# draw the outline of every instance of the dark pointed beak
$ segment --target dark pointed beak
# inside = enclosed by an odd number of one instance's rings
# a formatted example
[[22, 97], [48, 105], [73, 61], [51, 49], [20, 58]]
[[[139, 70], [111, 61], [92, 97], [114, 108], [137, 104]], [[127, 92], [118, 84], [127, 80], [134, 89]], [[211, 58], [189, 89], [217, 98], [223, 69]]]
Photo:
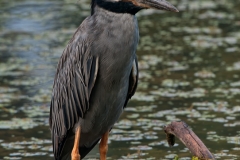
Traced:
[[178, 9], [168, 2], [164, 0], [142, 0], [141, 3], [142, 3], [150, 8], [152, 8], [162, 10], [172, 11], [175, 12], [179, 12]]

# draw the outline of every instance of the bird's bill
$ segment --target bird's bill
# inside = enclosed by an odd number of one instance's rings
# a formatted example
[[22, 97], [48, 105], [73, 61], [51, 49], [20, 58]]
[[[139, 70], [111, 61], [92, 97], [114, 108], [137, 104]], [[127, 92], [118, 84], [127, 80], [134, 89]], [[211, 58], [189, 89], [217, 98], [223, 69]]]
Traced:
[[162, 10], [172, 11], [175, 12], [179, 12], [177, 8], [172, 5], [172, 4], [164, 0], [132, 0], [130, 1], [135, 1], [138, 6], [146, 8], [152, 8]]
[[176, 12], [179, 12], [177, 8], [175, 7], [170, 3], [164, 0], [144, 0], [144, 3], [147, 5], [151, 8], [159, 9], [160, 10], [164, 10]]

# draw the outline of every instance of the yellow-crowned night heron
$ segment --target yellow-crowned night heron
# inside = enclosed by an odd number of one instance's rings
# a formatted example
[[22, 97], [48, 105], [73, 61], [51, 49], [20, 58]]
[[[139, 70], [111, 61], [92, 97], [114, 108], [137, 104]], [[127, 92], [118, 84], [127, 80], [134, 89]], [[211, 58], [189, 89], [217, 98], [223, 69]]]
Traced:
[[84, 20], [75, 33], [65, 49], [59, 61], [57, 71], [54, 82], [52, 96], [50, 112], [50, 123], [52, 135], [53, 148], [55, 159], [60, 160], [78, 160], [84, 158], [98, 142], [101, 138], [99, 148], [101, 160], [106, 160], [108, 134], [114, 124], [118, 119], [127, 103], [136, 90], [138, 79], [138, 65], [137, 58], [135, 53], [139, 39], [139, 33], [137, 20], [135, 14], [142, 9], [152, 8], [157, 9], [178, 12], [177, 9], [165, 0], [92, 0], [91, 11], [91, 15]]

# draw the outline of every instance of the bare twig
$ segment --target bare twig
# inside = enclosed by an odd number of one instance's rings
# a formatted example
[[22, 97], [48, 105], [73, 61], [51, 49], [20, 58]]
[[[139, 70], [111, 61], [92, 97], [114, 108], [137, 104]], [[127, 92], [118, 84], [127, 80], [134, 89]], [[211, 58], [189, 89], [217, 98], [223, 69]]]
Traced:
[[175, 142], [175, 136], [180, 139], [185, 146], [190, 150], [193, 155], [198, 157], [202, 159], [215, 159], [213, 155], [212, 154], [198, 137], [188, 126], [185, 122], [181, 121], [177, 121], [179, 122], [173, 122], [170, 124], [164, 127], [164, 130], [167, 135], [168, 144], [171, 146], [173, 146]]

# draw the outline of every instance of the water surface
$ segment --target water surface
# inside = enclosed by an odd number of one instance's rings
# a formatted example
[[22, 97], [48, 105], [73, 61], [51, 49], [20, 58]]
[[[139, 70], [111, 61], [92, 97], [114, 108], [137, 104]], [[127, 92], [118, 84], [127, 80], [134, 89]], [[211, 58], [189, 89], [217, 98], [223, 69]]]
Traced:
[[[239, 159], [240, 153], [240, 115], [240, 35], [240, 2], [224, 0], [209, 0], [197, 1], [183, 0], [179, 1], [170, 0], [180, 11], [179, 13], [157, 12], [150, 10], [140, 12], [138, 16], [141, 40], [137, 51], [140, 71], [140, 78], [137, 91], [112, 131], [109, 140], [109, 146], [108, 159], [172, 159], [177, 155], [182, 159], [190, 159], [191, 155], [184, 145], [177, 140], [175, 147], [168, 147], [162, 126], [176, 120], [182, 120], [189, 124], [192, 129], [203, 141], [217, 159]], [[89, 15], [89, 1], [51, 0], [15, 0], [11, 1], [1, 0], [0, 5], [0, 159], [53, 159], [48, 121], [49, 107], [52, 85], [57, 63], [65, 46], [78, 26], [85, 17]], [[89, 155], [90, 159], [99, 158], [97, 146]]]

